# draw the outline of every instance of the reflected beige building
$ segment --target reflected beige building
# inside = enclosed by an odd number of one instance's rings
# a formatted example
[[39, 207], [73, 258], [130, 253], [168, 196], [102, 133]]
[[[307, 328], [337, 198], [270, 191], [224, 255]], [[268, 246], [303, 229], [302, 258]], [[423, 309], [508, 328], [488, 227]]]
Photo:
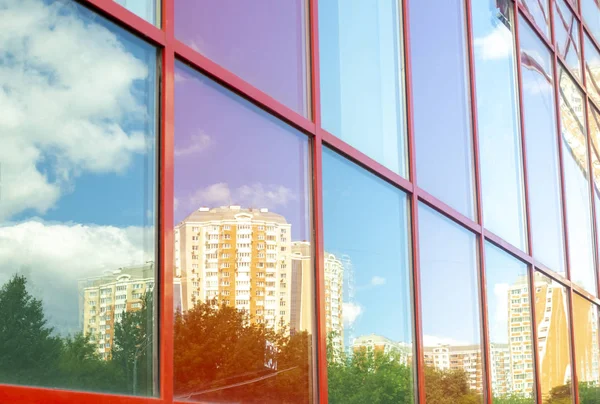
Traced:
[[109, 359], [113, 348], [114, 338], [114, 326], [121, 320], [123, 312], [141, 310], [145, 294], [153, 291], [155, 282], [155, 270], [153, 262], [142, 266], [125, 267], [111, 272], [107, 272], [102, 276], [80, 280], [79, 285], [82, 295], [82, 303], [80, 307], [80, 316], [82, 320], [83, 335], [89, 335], [92, 342], [96, 343], [98, 347], [98, 352], [102, 358]]
[[483, 372], [481, 348], [480, 344], [474, 345], [451, 345], [441, 344], [434, 347], [424, 347], [424, 362], [426, 366], [430, 366], [440, 370], [463, 370], [467, 375], [468, 383], [471, 390], [479, 391], [483, 391]]
[[381, 352], [387, 354], [391, 354], [396, 353], [399, 357], [399, 362], [406, 365], [411, 364], [412, 354], [412, 345], [400, 342], [395, 342], [383, 336], [372, 334], [370, 335], [360, 336], [355, 339], [352, 346], [352, 351], [357, 352], [363, 350], [375, 352]]
[[235, 307], [250, 314], [251, 321], [265, 325], [270, 328], [279, 329], [288, 327], [291, 319], [291, 277], [292, 271], [291, 226], [283, 216], [270, 212], [266, 209], [244, 209], [239, 206], [230, 206], [217, 208], [201, 208], [192, 213], [175, 227], [174, 235], [175, 275], [181, 283], [181, 305], [183, 311], [189, 310], [198, 302], [207, 302]]

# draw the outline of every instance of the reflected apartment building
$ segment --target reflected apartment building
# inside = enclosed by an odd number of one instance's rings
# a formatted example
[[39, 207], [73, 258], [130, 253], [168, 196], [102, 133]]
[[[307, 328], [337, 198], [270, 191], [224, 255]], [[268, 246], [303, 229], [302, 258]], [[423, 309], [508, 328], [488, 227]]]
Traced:
[[96, 343], [98, 347], [97, 351], [103, 359], [109, 359], [113, 348], [115, 324], [121, 321], [122, 316], [125, 311], [130, 312], [142, 309], [144, 296], [148, 293], [153, 292], [155, 283], [155, 270], [153, 261], [142, 265], [119, 268], [113, 271], [107, 271], [101, 276], [89, 278], [79, 281], [80, 299], [80, 315], [81, 327], [84, 335], [89, 335], [91, 341]]

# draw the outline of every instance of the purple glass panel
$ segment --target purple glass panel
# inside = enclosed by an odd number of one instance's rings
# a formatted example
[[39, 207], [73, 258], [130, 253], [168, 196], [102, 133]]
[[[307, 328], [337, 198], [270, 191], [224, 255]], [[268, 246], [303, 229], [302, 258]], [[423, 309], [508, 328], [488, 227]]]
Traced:
[[220, 0], [216, 2], [204, 0], [175, 0], [175, 34], [176, 38], [284, 104], [301, 115], [308, 116], [307, 39], [306, 19], [307, 11], [306, 0], [265, 0], [258, 2], [252, 1]]

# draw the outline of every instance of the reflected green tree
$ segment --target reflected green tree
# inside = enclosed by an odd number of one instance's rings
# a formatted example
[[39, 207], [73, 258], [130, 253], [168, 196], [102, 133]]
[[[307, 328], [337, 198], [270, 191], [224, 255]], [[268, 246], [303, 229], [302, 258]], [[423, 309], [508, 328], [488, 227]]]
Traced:
[[514, 394], [498, 395], [494, 395], [493, 400], [493, 404], [532, 404], [536, 401], [532, 397], [526, 396], [522, 394], [512, 393]]

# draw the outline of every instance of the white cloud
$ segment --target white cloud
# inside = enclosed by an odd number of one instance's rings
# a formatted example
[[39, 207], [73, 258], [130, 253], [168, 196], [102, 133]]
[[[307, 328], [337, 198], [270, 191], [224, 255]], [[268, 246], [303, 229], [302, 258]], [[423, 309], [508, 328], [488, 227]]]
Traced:
[[344, 324], [348, 325], [352, 325], [356, 320], [363, 312], [363, 308], [359, 305], [355, 303], [349, 302], [344, 302], [342, 306], [342, 315]]
[[460, 341], [450, 338], [439, 337], [428, 335], [423, 335], [423, 345], [426, 347], [434, 347], [440, 345], [446, 345], [459, 346], [470, 345], [464, 341]]
[[100, 275], [105, 271], [112, 271], [124, 266], [142, 264], [147, 261], [154, 260], [154, 244], [153, 229], [137, 227], [119, 228], [111, 226], [92, 226], [77, 224], [56, 224], [37, 221], [29, 221], [0, 228], [0, 285], [4, 284], [12, 275], [18, 272], [27, 276], [31, 293], [37, 298], [42, 299], [46, 313], [50, 319], [50, 324], [56, 327], [58, 332], [73, 332], [79, 330], [79, 294], [78, 281], [85, 278]]
[[386, 279], [382, 277], [378, 276], [374, 276], [371, 280], [371, 285], [374, 286], [378, 286], [383, 285], [386, 283]]
[[179, 208], [180, 203], [178, 198], [174, 198], [173, 203], [173, 207], [174, 211], [177, 211]]
[[136, 97], [133, 83], [148, 77], [148, 69], [143, 63], [127, 52], [117, 36], [99, 24], [82, 21], [76, 12], [59, 2], [49, 5], [40, 0], [0, 0], [2, 15], [0, 22], [0, 54], [4, 60], [0, 64], [0, 99], [2, 146], [0, 150], [1, 177], [0, 221], [31, 208], [41, 214], [53, 207], [61, 195], [72, 190], [74, 178], [85, 172], [104, 173], [121, 173], [130, 165], [133, 154], [146, 152], [146, 140], [144, 134], [127, 128], [124, 122], [137, 123], [147, 118], [143, 105]]
[[190, 136], [190, 143], [183, 147], [179, 148], [175, 148], [174, 155], [177, 157], [187, 156], [193, 154], [201, 152], [209, 148], [212, 143], [211, 137], [203, 133], [201, 133]]
[[475, 38], [474, 43], [476, 47], [480, 48], [481, 55], [484, 60], [492, 60], [503, 59], [509, 57], [513, 50], [513, 41], [511, 32], [502, 24], [498, 24], [492, 32], [483, 37]]
[[250, 185], [245, 185], [231, 190], [227, 183], [217, 183], [198, 190], [189, 198], [189, 209], [196, 209], [201, 206], [213, 207], [221, 205], [237, 204], [245, 207], [264, 208], [268, 208], [272, 209], [281, 206], [285, 206], [291, 201], [295, 200], [296, 197], [292, 190], [284, 186], [272, 184], [268, 185], [257, 183]]

